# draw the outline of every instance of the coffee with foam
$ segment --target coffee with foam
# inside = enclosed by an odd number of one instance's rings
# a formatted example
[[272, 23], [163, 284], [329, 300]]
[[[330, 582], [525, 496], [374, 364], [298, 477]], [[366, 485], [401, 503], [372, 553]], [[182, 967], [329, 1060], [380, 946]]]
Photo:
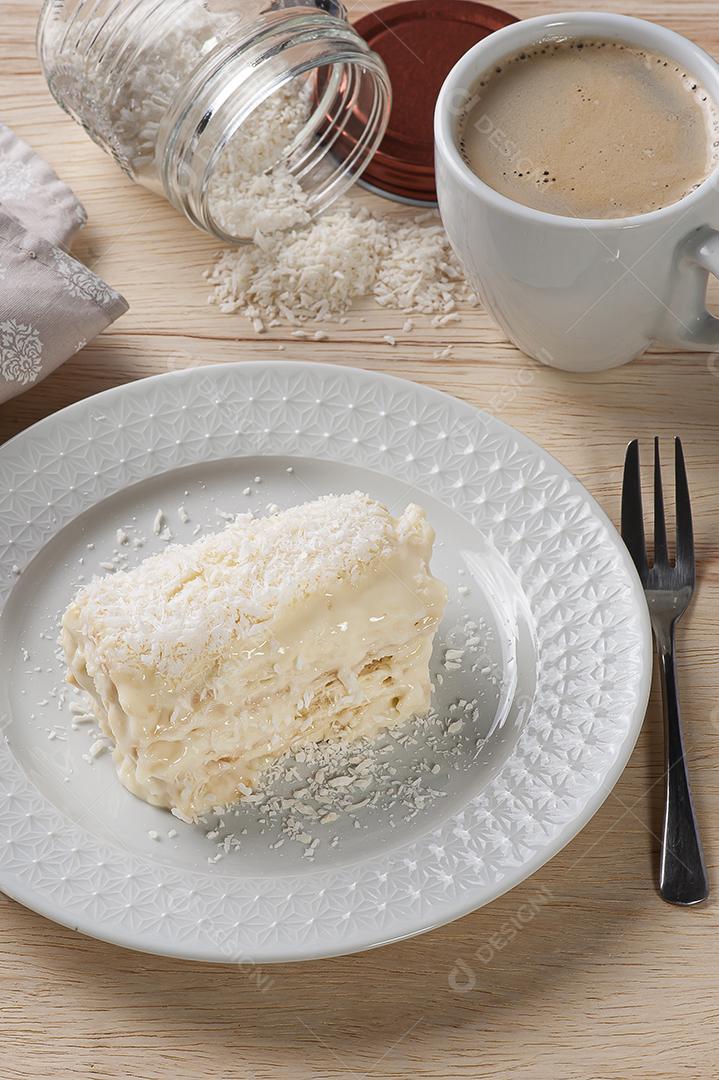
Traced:
[[477, 85], [458, 127], [459, 148], [466, 163], [483, 182], [514, 201], [552, 214], [589, 218], [620, 218], [645, 213], [676, 203], [705, 181], [719, 163], [719, 109], [695, 78], [670, 58], [618, 41], [593, 39], [540, 42], [497, 64]]

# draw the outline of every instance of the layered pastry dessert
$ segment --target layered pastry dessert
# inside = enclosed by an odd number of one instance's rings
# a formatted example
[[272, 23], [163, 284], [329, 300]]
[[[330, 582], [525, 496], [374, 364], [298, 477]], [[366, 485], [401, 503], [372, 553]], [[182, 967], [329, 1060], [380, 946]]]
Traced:
[[324, 498], [263, 518], [239, 517], [225, 529], [189, 545], [173, 545], [133, 569], [96, 579], [81, 591], [62, 617], [62, 638], [71, 682], [88, 693], [102, 731], [114, 741], [114, 759], [121, 782], [134, 794], [191, 822], [213, 808], [229, 805], [258, 787], [265, 765], [305, 743], [372, 736], [430, 708], [429, 663], [433, 638], [446, 603], [446, 589], [429, 571], [434, 534], [421, 508], [411, 504], [397, 520], [380, 504], [357, 492]]

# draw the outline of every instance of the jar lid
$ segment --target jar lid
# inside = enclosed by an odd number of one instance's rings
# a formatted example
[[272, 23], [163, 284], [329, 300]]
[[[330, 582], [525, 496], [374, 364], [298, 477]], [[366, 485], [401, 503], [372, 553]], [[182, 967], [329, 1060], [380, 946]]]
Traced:
[[[451, 68], [471, 47], [494, 31], [519, 20], [509, 13], [474, 0], [404, 0], [363, 16], [354, 27], [386, 64], [393, 90], [393, 103], [387, 131], [377, 151], [363, 174], [362, 182], [378, 192], [401, 200], [429, 205], [436, 204], [433, 121], [435, 104], [442, 85]], [[350, 154], [358, 130], [368, 121], [366, 111], [360, 98], [354, 110], [356, 122], [348, 125], [336, 150], [341, 156]]]

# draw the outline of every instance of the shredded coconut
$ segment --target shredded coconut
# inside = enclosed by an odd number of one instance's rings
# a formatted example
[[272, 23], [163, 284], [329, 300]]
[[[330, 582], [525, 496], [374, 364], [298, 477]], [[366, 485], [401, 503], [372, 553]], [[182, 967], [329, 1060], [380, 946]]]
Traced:
[[214, 266], [205, 274], [213, 288], [210, 298], [224, 313], [241, 312], [255, 324], [259, 320], [263, 328], [275, 319], [298, 328], [309, 320], [329, 321], [343, 315], [359, 297], [372, 296], [381, 307], [417, 314], [444, 313], [448, 305], [477, 303], [437, 215], [414, 215], [409, 218], [379, 217], [355, 202], [346, 200], [303, 229], [295, 228], [283, 234], [257, 236], [257, 244], [221, 252]]
[[[313, 92], [312, 84], [308, 80], [299, 86], [293, 81], [275, 93], [250, 114], [237, 136], [228, 143], [213, 174], [208, 191], [208, 199], [212, 215], [217, 223], [230, 236], [249, 238], [260, 234], [274, 233], [310, 223], [309, 196], [282, 159], [289, 153], [291, 144], [310, 116]], [[256, 324], [255, 330], [261, 334], [265, 328]]]
[[[267, 837], [273, 850], [289, 840], [305, 848], [302, 856], [312, 858], [322, 842], [336, 849], [341, 841], [330, 827], [338, 822], [351, 822], [355, 828], [371, 828], [379, 814], [392, 829], [401, 821], [409, 822], [447, 795], [445, 779], [435, 780], [442, 773], [471, 769], [483, 748], [479, 702], [462, 700], [450, 705], [450, 718], [442, 717], [434, 710], [376, 738], [311, 744], [274, 762], [264, 776], [263, 791], [248, 794], [239, 804], [223, 810], [219, 825], [208, 819], [206, 837], [216, 844], [216, 854], [207, 859], [213, 863], [243, 846], [242, 838], [253, 821]], [[401, 765], [398, 750], [410, 751]]]
[[[215, 10], [200, 0], [183, 0], [177, 17], [159, 20], [152, 3], [134, 3], [123, 15], [121, 30], [113, 29], [112, 16], [85, 14], [84, 40], [91, 41], [102, 56], [99, 62], [93, 49], [79, 48], [68, 40], [63, 20], [45, 22], [44, 33], [56, 56], [55, 68], [49, 73], [54, 86], [62, 86], [62, 103], [79, 118], [93, 138], [111, 152], [119, 164], [134, 177], [157, 181], [157, 145], [168, 115], [177, 104], [178, 97], [221, 42], [237, 41], [238, 12]], [[308, 197], [286, 161], [315, 106], [313, 77], [301, 76], [281, 86], [249, 113], [220, 154], [211, 176], [207, 194], [210, 213], [216, 224], [229, 235], [250, 241], [257, 231], [275, 231], [309, 222]]]
[[274, 611], [327, 582], [352, 577], [375, 561], [389, 557], [399, 539], [418, 529], [419, 509], [409, 506], [397, 523], [385, 508], [360, 492], [321, 498], [264, 518], [254, 519], [251, 514], [233, 515], [225, 530], [186, 545], [173, 545], [130, 570], [121, 569], [110, 577], [96, 578], [80, 592], [75, 602], [89, 634], [92, 627], [98, 657], [113, 656], [140, 673], [155, 667], [165, 679], [204, 677], [236, 636], [270, 617]]
[[[212, 288], [211, 299], [224, 312], [242, 311], [258, 334], [266, 333], [267, 327], [341, 318], [358, 297], [371, 296], [383, 307], [410, 313], [449, 316], [457, 305], [476, 302], [436, 215], [377, 217], [353, 201], [338, 205], [314, 221], [315, 206], [300, 177], [311, 173], [308, 164], [322, 139], [307, 157], [316, 106], [314, 76], [310, 74], [285, 83], [248, 114], [220, 154], [210, 174], [207, 193], [208, 214], [221, 233], [248, 242], [242, 249], [222, 252], [208, 275]], [[231, 41], [237, 26], [236, 10], [219, 11], [196, 0], [183, 0], [181, 18], [161, 22], [150, 4], [137, 4], [124, 15], [121, 33], [106, 16], [86, 15], [85, 40], [95, 42], [100, 61], [93, 49], [76, 48], [67, 36], [62, 20], [46, 22], [45, 33], [57, 56], [50, 78], [55, 87], [62, 85], [62, 101], [131, 176], [157, 186], [158, 143], [179, 95], [218, 47]]]
[[[425, 813], [448, 794], [451, 774], [472, 770], [485, 745], [482, 719], [484, 689], [476, 698], [450, 697], [450, 703], [373, 738], [305, 744], [272, 763], [264, 775], [262, 791], [249, 792], [234, 806], [217, 810], [219, 817], [205, 819], [205, 835], [215, 846], [215, 853], [207, 861], [215, 864], [231, 852], [243, 850], [247, 833], [259, 831], [267, 840], [270, 851], [289, 843], [302, 848], [302, 857], [312, 860], [320, 848], [338, 849], [342, 838], [329, 827], [338, 822], [345, 830], [349, 822], [355, 829], [394, 828]], [[452, 656], [464, 675], [481, 673], [489, 686], [501, 679], [501, 669], [489, 653], [495, 630], [481, 617], [477, 622], [467, 613], [447, 632], [441, 651]], [[445, 679], [437, 670], [434, 680], [440, 687]], [[448, 673], [447, 680], [459, 677]]]
[[210, 12], [199, 0], [186, 0], [181, 19], [163, 19], [161, 36], [154, 32], [147, 5], [136, 4], [124, 12], [122, 27], [123, 43], [112, 39], [112, 23], [107, 13], [97, 17], [84, 12], [83, 40], [109, 43], [121, 52], [124, 43], [125, 61], [115, 79], [108, 78], [103, 63], [109, 66], [117, 55], [108, 48], [100, 63], [91, 49], [77, 47], [76, 39], [68, 35], [65, 22], [60, 18], [45, 21], [44, 32], [57, 57], [52, 79], [62, 81], [64, 105], [75, 113], [95, 140], [112, 148], [113, 158], [135, 177], [154, 173], [156, 144], [163, 119], [175, 101], [179, 89], [188, 79], [210, 47], [231, 23], [231, 16]]

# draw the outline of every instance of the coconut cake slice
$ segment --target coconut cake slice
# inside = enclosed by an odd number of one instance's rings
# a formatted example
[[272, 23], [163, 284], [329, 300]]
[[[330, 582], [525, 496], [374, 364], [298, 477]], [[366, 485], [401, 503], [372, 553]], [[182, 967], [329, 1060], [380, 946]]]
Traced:
[[446, 589], [429, 571], [434, 534], [421, 508], [410, 504], [399, 518], [362, 493], [325, 497], [266, 517], [240, 516], [222, 531], [187, 545], [172, 545], [133, 569], [98, 578], [82, 589], [63, 615], [62, 636], [70, 682], [88, 692], [101, 729], [114, 743], [113, 756], [120, 780], [134, 794], [191, 822], [214, 808], [229, 805], [260, 786], [264, 767], [305, 743], [372, 736], [430, 708], [429, 663], [433, 639], [446, 603]]

